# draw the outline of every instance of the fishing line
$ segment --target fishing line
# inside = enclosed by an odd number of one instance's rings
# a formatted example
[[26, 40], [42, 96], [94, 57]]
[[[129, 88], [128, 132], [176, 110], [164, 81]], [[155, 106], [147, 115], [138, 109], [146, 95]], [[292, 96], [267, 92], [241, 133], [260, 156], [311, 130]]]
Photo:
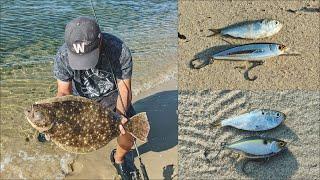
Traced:
[[[114, 74], [113, 67], [111, 63], [111, 61], [109, 58], [108, 61], [111, 71], [113, 80], [115, 83], [116, 89], [120, 98], [121, 103], [123, 108], [125, 109], [124, 103], [121, 96], [118, 86], [117, 81]], [[100, 26], [98, 22], [98, 18], [97, 18], [95, 9], [94, 8], [92, 0], [90, 0], [92, 12], [93, 12], [95, 19], [98, 25]], [[126, 112], [127, 114], [126, 110], [123, 115], [129, 120], [129, 116], [128, 118], [127, 116]], [[102, 37], [103, 36], [99, 37], [102, 38]]]
[[[133, 142], [134, 142], [135, 149], [137, 153], [139, 159], [140, 165], [144, 179], [145, 180], [149, 180], [145, 166], [142, 162], [142, 160], [140, 156], [139, 150], [138, 150], [136, 142], [136, 137]], [[125, 108], [124, 103], [121, 96], [115, 75], [113, 69], [113, 67], [111, 63], [111, 61], [108, 57], [108, 62], [110, 66], [111, 71], [113, 80], [114, 80], [115, 84], [118, 94], [119, 97], [123, 108], [125, 110]], [[98, 25], [99, 25], [95, 10], [93, 5], [92, 0], [90, 0], [92, 12], [93, 12], [95, 19]], [[128, 121], [130, 120], [128, 116], [127, 118], [127, 112], [125, 111], [124, 114], [124, 115], [128, 120]], [[101, 35], [100, 38], [103, 38]], [[125, 83], [126, 87], [128, 86]], [[104, 55], [107, 57], [105, 53]]]
[[90, 0], [91, 4], [91, 8], [93, 12], [93, 14], [97, 23], [98, 24], [99, 24], [96, 14], [93, 4], [92, 0]]

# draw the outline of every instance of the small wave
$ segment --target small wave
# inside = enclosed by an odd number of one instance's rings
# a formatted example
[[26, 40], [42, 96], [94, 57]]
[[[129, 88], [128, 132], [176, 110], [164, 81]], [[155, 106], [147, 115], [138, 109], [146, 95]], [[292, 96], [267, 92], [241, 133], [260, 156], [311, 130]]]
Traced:
[[161, 75], [157, 78], [151, 80], [145, 83], [143, 83], [138, 87], [134, 88], [132, 93], [134, 97], [135, 96], [139, 95], [141, 93], [151, 89], [159, 86], [164, 83], [169, 81], [172, 80], [177, 79], [175, 78], [177, 73], [175, 70], [170, 70], [170, 71]]

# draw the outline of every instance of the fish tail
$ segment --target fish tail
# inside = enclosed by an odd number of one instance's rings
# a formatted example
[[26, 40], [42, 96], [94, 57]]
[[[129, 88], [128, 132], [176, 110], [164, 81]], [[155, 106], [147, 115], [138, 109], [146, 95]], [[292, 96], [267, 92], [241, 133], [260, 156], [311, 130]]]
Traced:
[[221, 121], [217, 121], [212, 124], [214, 128], [215, 127], [221, 127], [222, 126]]
[[214, 33], [212, 34], [207, 36], [207, 37], [211, 37], [217, 35], [221, 33], [221, 30], [219, 29], [207, 29], [212, 32]]
[[222, 142], [220, 145], [223, 150], [227, 145], [227, 143], [226, 142]]
[[128, 123], [126, 123], [125, 127], [129, 133], [136, 138], [144, 142], [146, 142], [150, 129], [149, 121], [145, 112], [141, 112], [143, 113], [139, 113], [132, 117], [130, 119]]

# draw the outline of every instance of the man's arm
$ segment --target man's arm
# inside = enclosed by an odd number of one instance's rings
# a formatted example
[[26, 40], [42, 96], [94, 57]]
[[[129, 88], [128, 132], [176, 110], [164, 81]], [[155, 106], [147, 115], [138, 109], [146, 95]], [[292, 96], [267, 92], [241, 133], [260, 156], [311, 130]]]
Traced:
[[[131, 77], [130, 79], [126, 79], [122, 80], [123, 79], [117, 79], [119, 94], [117, 100], [116, 107], [116, 111], [123, 116], [121, 120], [122, 124], [124, 124], [128, 121], [126, 117], [126, 113], [131, 104], [132, 97], [131, 86]], [[125, 134], [125, 131], [122, 125], [119, 125], [119, 128], [121, 132], [121, 134]]]
[[72, 92], [72, 85], [71, 81], [65, 82], [66, 81], [57, 80], [58, 91], [56, 96], [58, 97], [63, 96], [70, 95]]
[[131, 78], [129, 79], [117, 79], [117, 82], [119, 91], [119, 95], [117, 99], [116, 109], [118, 113], [125, 116], [131, 104], [132, 99], [131, 84]]

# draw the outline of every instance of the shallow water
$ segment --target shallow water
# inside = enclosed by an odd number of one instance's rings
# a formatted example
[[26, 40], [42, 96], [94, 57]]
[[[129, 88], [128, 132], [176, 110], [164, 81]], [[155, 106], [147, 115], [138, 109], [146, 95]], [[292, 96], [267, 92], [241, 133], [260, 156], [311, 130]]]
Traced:
[[[37, 100], [53, 96], [56, 92], [56, 85], [52, 73], [53, 58], [59, 46], [63, 43], [64, 27], [67, 22], [78, 16], [92, 16], [90, 1], [77, 1], [67, 2], [60, 0], [46, 1], [24, 1], [20, 0], [14, 1], [6, 0], [2, 2], [0, 14], [1, 20], [0, 52], [1, 88], [0, 92], [1, 100], [1, 118], [0, 122], [1, 132], [0, 152], [1, 160], [0, 178], [7, 178], [57, 178], [65, 176], [65, 172], [61, 171], [62, 166], [60, 161], [67, 157], [72, 159], [69, 155], [49, 143], [44, 145], [35, 142], [35, 132], [24, 119], [23, 108]], [[101, 1], [93, 0], [100, 26], [103, 31], [116, 35], [128, 45], [132, 52], [134, 64], [133, 81], [133, 94], [137, 94], [175, 77], [177, 69], [176, 65], [177, 31], [177, 1], [150, 1], [146, 0], [140, 1]], [[42, 172], [37, 176], [33, 173], [35, 168]]]
[[[136, 79], [137, 92], [165, 78], [172, 76], [172, 71], [176, 71], [176, 63], [175, 65], [177, 42], [177, 8], [176, 1], [128, 1], [93, 1], [99, 23], [103, 31], [116, 35], [126, 43], [131, 50], [134, 61], [134, 79]], [[93, 17], [90, 1], [74, 1], [71, 3], [60, 0], [48, 1], [7, 1], [2, 2], [1, 11], [1, 40], [0, 65], [1, 69], [17, 65], [32, 64], [36, 64], [42, 62], [52, 62], [57, 49], [64, 42], [64, 27], [68, 21], [78, 16], [89, 16]]]

